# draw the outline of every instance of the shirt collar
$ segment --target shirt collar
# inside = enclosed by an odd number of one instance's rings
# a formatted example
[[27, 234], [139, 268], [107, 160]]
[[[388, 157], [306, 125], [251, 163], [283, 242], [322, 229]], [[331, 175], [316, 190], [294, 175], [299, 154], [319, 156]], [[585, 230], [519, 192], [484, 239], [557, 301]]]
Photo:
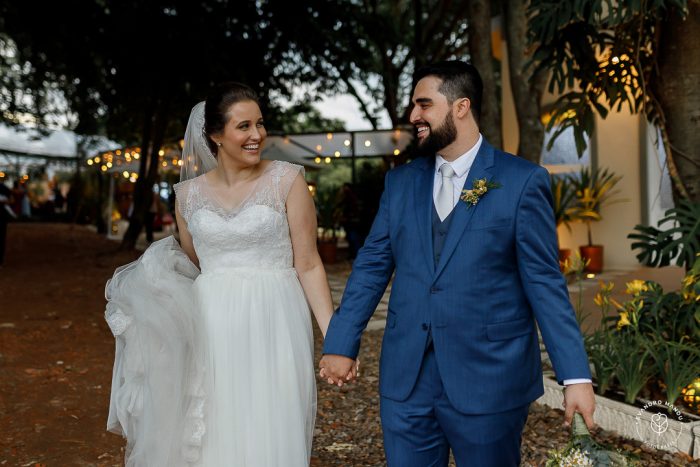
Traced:
[[[465, 173], [467, 173], [474, 161], [482, 143], [483, 139], [482, 135], [479, 133], [479, 137], [475, 145], [462, 155], [453, 161], [452, 162], [448, 162], [455, 172], [455, 176], [459, 178], [463, 177]], [[435, 160], [435, 168], [436, 172], [439, 171], [439, 167], [443, 164], [447, 162], [443, 157], [438, 154]]]

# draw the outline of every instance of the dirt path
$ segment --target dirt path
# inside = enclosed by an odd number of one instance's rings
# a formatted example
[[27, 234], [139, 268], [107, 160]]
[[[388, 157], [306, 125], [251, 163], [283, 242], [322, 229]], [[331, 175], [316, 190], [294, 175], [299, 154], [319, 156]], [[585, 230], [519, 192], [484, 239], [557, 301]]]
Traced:
[[116, 266], [131, 261], [136, 255], [132, 253], [116, 253], [114, 244], [81, 227], [56, 224], [11, 224], [8, 234], [7, 257], [5, 265], [0, 271], [0, 370], [2, 374], [0, 408], [0, 458], [7, 465], [49, 465], [53, 466], [120, 465], [121, 439], [105, 432], [114, 344], [103, 318], [104, 306], [104, 284]]

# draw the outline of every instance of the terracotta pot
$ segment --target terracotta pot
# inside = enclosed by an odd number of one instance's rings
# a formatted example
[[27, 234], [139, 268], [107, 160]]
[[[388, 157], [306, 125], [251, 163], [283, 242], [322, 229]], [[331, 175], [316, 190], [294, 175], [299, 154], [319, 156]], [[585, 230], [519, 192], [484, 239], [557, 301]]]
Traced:
[[598, 274], [602, 272], [603, 268], [603, 255], [604, 247], [601, 245], [594, 245], [590, 246], [580, 246], [579, 248], [580, 254], [583, 260], [588, 260], [589, 262], [588, 266], [585, 268], [585, 272]]
[[317, 245], [318, 251], [323, 263], [328, 264], [335, 264], [337, 257], [337, 242], [334, 240], [330, 241], [319, 241]]
[[559, 251], [559, 259], [560, 269], [563, 273], [565, 268], [564, 265], [565, 261], [571, 257], [571, 249], [565, 248], [560, 248]]

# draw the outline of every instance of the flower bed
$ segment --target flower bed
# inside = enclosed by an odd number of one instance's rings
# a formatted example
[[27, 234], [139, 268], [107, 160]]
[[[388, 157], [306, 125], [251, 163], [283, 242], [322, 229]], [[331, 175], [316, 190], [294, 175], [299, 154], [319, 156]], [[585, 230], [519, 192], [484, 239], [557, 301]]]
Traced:
[[[594, 300], [603, 313], [597, 330], [583, 337], [590, 360], [598, 406], [595, 421], [603, 428], [646, 443], [651, 447], [672, 451], [680, 451], [700, 459], [700, 359], [700, 254], [683, 279], [680, 290], [666, 292], [656, 282], [637, 280], [627, 283], [626, 293], [630, 297], [620, 303], [612, 297], [613, 283], [601, 282], [600, 289]], [[560, 385], [545, 377], [546, 392], [541, 403], [559, 408], [563, 399]], [[578, 258], [565, 265], [577, 280], [581, 280], [585, 264]], [[586, 321], [579, 298], [577, 317], [580, 326]], [[618, 394], [621, 400], [613, 400]]]

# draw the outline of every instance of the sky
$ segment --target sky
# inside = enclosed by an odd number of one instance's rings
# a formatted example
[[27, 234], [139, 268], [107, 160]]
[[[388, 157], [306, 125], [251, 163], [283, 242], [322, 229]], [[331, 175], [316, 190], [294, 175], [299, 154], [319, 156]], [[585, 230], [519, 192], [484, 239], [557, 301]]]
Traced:
[[[372, 128], [370, 123], [366, 120], [355, 98], [350, 95], [335, 95], [337, 96], [326, 97], [320, 102], [314, 105], [325, 118], [337, 118], [345, 122], [345, 129], [349, 131], [358, 130], [367, 130]], [[379, 125], [379, 129], [391, 129], [391, 122], [386, 111], [384, 109], [380, 115]]]

